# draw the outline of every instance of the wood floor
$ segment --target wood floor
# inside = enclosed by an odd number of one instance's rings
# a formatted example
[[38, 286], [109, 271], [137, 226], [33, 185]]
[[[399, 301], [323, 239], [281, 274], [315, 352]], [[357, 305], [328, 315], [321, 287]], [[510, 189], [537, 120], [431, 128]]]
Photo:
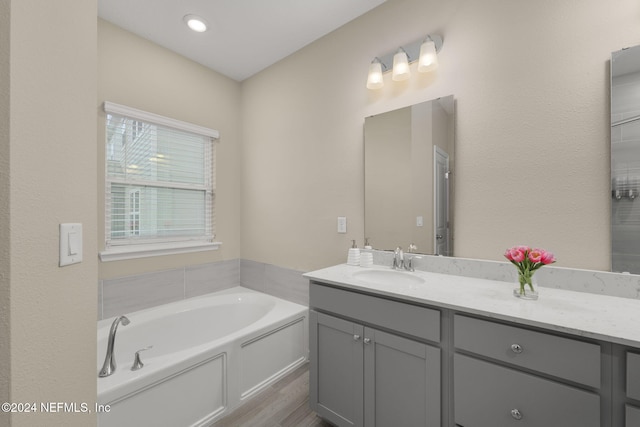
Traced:
[[300, 367], [260, 393], [228, 416], [214, 423], [211, 427], [310, 427], [314, 426], [323, 427], [330, 427], [331, 425], [317, 416], [308, 406], [308, 398], [309, 376], [307, 363]]

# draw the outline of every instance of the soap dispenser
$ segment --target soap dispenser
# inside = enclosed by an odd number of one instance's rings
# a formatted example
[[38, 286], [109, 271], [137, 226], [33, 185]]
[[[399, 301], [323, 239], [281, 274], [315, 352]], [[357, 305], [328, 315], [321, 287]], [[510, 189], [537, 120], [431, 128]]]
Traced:
[[369, 242], [369, 238], [367, 237], [365, 237], [364, 249], [371, 250], [372, 248], [372, 247]]
[[349, 249], [348, 254], [347, 264], [349, 265], [353, 265], [357, 266], [360, 265], [360, 251], [356, 244], [356, 240], [352, 240], [352, 247]]

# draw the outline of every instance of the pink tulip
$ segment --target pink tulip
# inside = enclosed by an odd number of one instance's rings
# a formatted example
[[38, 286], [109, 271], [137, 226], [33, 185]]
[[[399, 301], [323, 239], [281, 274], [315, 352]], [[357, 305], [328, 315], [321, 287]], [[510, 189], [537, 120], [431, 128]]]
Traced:
[[538, 263], [541, 262], [543, 254], [545, 253], [544, 250], [538, 249], [533, 249], [529, 252], [528, 256], [529, 260], [534, 263]]
[[542, 251], [541, 262], [546, 265], [549, 264], [553, 263], [556, 261], [553, 253], [545, 251]]
[[525, 253], [527, 252], [522, 250], [518, 247], [514, 247], [509, 250], [510, 260], [511, 260], [517, 263], [522, 262], [525, 258]]

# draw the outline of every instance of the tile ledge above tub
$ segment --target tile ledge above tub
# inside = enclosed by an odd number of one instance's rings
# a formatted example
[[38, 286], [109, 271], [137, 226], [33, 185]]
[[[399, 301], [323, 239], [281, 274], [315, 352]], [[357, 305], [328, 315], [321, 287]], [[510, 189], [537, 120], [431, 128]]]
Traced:
[[372, 295], [443, 308], [508, 321], [514, 323], [625, 345], [640, 347], [640, 330], [632, 320], [640, 311], [640, 300], [553, 288], [539, 288], [539, 301], [524, 301], [514, 297], [511, 292], [516, 282], [509, 282], [422, 271], [408, 273], [424, 279], [422, 284], [405, 283], [401, 284], [378, 282], [374, 283], [359, 279], [353, 274], [359, 271], [375, 269], [384, 270], [390, 268], [381, 266], [366, 268], [343, 264], [303, 274], [306, 278], [314, 282]]
[[222, 243], [220, 242], [171, 242], [169, 243], [162, 243], [138, 245], [132, 245], [114, 246], [99, 253], [100, 261], [105, 262], [116, 261], [164, 255], [172, 255], [176, 254], [196, 252], [212, 250], [218, 250]]

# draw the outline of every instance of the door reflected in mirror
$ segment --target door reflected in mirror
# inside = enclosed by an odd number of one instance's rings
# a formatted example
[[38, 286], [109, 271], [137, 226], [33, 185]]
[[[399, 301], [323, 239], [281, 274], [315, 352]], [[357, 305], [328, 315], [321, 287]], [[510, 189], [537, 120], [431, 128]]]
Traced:
[[449, 256], [453, 255], [454, 237], [453, 229], [454, 219], [453, 195], [454, 143], [454, 99], [451, 95], [366, 118], [364, 127], [365, 193], [365, 235], [373, 248], [387, 250], [400, 246], [408, 250], [411, 244], [417, 247], [414, 252]]

